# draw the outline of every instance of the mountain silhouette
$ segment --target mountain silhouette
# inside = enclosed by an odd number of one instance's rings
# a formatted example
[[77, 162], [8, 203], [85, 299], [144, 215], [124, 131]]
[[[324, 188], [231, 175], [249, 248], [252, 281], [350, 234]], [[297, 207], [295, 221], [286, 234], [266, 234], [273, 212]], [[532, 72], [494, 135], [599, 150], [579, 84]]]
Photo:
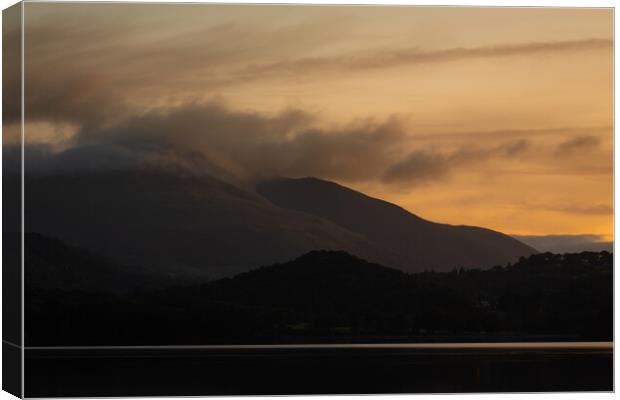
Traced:
[[536, 253], [536, 250], [504, 234], [484, 228], [434, 223], [423, 219], [394, 204], [368, 196], [335, 183], [314, 178], [289, 179], [283, 178], [259, 183], [257, 187], [258, 192], [278, 206], [323, 218], [370, 239], [392, 252], [398, 254], [400, 262], [398, 267], [411, 271], [426, 269], [442, 271], [449, 270], [455, 267], [489, 267], [515, 261], [520, 257]]
[[[76, 247], [70, 246], [57, 239], [35, 233], [25, 232], [24, 237], [24, 261], [25, 285], [33, 289], [56, 290], [77, 290], [91, 292], [104, 292], [117, 294], [128, 293], [134, 290], [143, 290], [175, 284], [185, 284], [191, 281], [190, 277], [163, 275], [157, 275], [139, 266], [122, 265], [99, 255]], [[4, 233], [5, 245], [12, 246], [19, 248], [21, 244], [21, 235], [17, 233]]]
[[262, 265], [288, 260], [315, 249], [344, 250], [368, 259], [388, 261], [388, 265], [397, 259], [382, 248], [361, 235], [319, 217], [278, 207], [254, 192], [205, 175], [198, 176], [149, 171], [122, 171], [124, 172], [81, 175], [55, 175], [27, 178], [25, 184], [25, 230], [58, 238], [71, 245], [86, 249], [126, 264], [141, 265], [154, 271], [212, 278], [232, 275]]
[[238, 275], [233, 278], [207, 283], [204, 287], [210, 290], [217, 288], [217, 299], [236, 299], [243, 298], [245, 303], [252, 304], [254, 300], [264, 303], [268, 297], [278, 302], [299, 302], [324, 304], [328, 310], [330, 305], [336, 308], [339, 298], [346, 298], [352, 307], [355, 303], [361, 310], [368, 299], [372, 298], [374, 293], [390, 293], [389, 297], [397, 306], [398, 300], [393, 295], [396, 288], [406, 289], [408, 276], [405, 272], [367, 261], [343, 251], [313, 251], [290, 261], [258, 268]]
[[282, 180], [260, 184], [257, 189], [227, 182], [212, 176], [139, 169], [111, 172], [37, 175], [27, 176], [25, 182], [25, 229], [60, 239], [67, 243], [101, 255], [122, 264], [140, 265], [154, 273], [213, 279], [232, 275], [263, 265], [286, 261], [313, 250], [342, 250], [370, 261], [408, 271], [447, 270], [457, 267], [488, 267], [516, 260], [520, 256], [535, 253], [533, 249], [503, 234], [480, 228], [443, 225], [426, 221], [394, 205], [364, 195], [333, 183], [316, 179]]

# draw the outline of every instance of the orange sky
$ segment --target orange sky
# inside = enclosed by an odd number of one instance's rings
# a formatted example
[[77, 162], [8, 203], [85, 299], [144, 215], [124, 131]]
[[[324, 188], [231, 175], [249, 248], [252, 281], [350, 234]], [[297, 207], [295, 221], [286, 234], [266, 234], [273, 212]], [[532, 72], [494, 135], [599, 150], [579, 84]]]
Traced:
[[[28, 143], [48, 143], [57, 151], [106, 135], [107, 129], [149, 113], [188, 115], [177, 111], [194, 107], [198, 116], [175, 119], [166, 132], [175, 146], [187, 146], [211, 156], [220, 165], [243, 176], [265, 164], [265, 171], [272, 174], [319, 175], [398, 204], [427, 219], [448, 223], [477, 225], [521, 235], [596, 234], [610, 240], [613, 234], [612, 139], [612, 59], [613, 13], [611, 9], [261, 6], [256, 6], [25, 3], [26, 114], [26, 136]], [[202, 116], [220, 111], [226, 118], [213, 117], [200, 124]], [[286, 148], [288, 153], [263, 153], [267, 142], [269, 149]], [[315, 146], [310, 155], [299, 146]], [[213, 132], [233, 139], [218, 139]]]

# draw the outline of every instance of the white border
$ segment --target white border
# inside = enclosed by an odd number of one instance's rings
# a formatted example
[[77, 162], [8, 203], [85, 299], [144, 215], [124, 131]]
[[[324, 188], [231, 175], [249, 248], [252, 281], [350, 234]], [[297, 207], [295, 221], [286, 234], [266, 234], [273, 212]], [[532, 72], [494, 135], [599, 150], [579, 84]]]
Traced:
[[[408, 6], [453, 6], [486, 7], [552, 7], [615, 8], [617, 1], [609, 0], [592, 0], [588, 1], [570, 0], [543, 0], [535, 1], [501, 0], [477, 0], [473, 1], [461, 0], [431, 1], [390, 0], [386, 1], [376, 0], [340, 0], [336, 1], [322, 0], [307, 1], [293, 0], [284, 1], [270, 0], [269, 4], [357, 5]], [[489, 399], [498, 399], [513, 400], [520, 399], [524, 396], [533, 397], [543, 396], [550, 399], [580, 400], [584, 398], [609, 398], [614, 394], [600, 393], [570, 393], [534, 394], [516, 393], [514, 394], [478, 394], [466, 395], [458, 394], [420, 395], [383, 395], [375, 396], [383, 400], [387, 399], [406, 396], [413, 396], [417, 399], [452, 399], [463, 396], [483, 396]], [[21, 109], [22, 125], [21, 130], [22, 152], [22, 171], [24, 164], [23, 152], [24, 134], [24, 104], [23, 100], [24, 88], [23, 70], [24, 62], [24, 39], [23, 24], [25, 16], [25, 11], [22, 3], [22, 104]], [[265, 4], [265, 1], [251, 0], [234, 0], [224, 1], [212, 0], [204, 3], [217, 4]], [[199, 2], [151, 0], [146, 1], [134, 0], [133, 3], [173, 3], [178, 4]], [[324, 398], [337, 399], [356, 399], [362, 396], [319, 396]], [[615, 190], [619, 179], [614, 173], [614, 211], [618, 205]], [[12, 0], [0, 0], [1, 9], [5, 9], [16, 2]], [[614, 126], [614, 171], [615, 173], [616, 158], [615, 123]], [[3, 391], [0, 395], [0, 400], [15, 398]], [[618, 310], [618, 301], [614, 290], [614, 310]], [[22, 301], [22, 343], [24, 343], [23, 316], [23, 298]], [[318, 396], [287, 396], [296, 399]], [[618, 382], [619, 371], [614, 370], [615, 382]], [[23, 390], [23, 346], [22, 348], [22, 394]], [[118, 0], [98, 1], [108, 3], [123, 2]], [[24, 216], [22, 207], [21, 219], [23, 233]], [[614, 47], [614, 67], [618, 66]], [[614, 274], [614, 284], [619, 280], [618, 274]], [[24, 294], [23, 289], [23, 263], [22, 266], [22, 298]], [[615, 117], [618, 112], [614, 97], [614, 103]], [[282, 396], [259, 396], [276, 399]], [[38, 0], [26, 0], [26, 2], [41, 2]], [[24, 191], [22, 173], [22, 197]], [[615, 235], [615, 211], [614, 213], [614, 237]], [[22, 237], [22, 261], [23, 259], [23, 235]], [[232, 399], [240, 399], [240, 397], [228, 397]], [[186, 397], [167, 397], [181, 399]], [[614, 78], [614, 96], [616, 86]], [[616, 250], [614, 241], [614, 252]], [[614, 323], [618, 322], [614, 318]]]

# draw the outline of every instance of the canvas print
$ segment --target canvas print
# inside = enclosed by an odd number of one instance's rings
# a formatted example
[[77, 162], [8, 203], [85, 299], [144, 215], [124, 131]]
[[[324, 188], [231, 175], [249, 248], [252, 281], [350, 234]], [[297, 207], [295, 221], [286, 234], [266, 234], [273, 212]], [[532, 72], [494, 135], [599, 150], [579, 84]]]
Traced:
[[3, 12], [3, 158], [4, 338], [5, 390], [25, 397], [516, 392], [613, 390], [613, 8], [357, 6], [42, 2], [19, 3]]

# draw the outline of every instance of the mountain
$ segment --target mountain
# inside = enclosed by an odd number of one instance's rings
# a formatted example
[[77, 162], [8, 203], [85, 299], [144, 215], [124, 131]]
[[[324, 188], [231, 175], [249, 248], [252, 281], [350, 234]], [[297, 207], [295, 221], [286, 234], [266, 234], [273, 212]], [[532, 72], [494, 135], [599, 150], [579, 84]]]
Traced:
[[289, 179], [284, 178], [260, 183], [256, 186], [258, 192], [273, 203], [284, 208], [313, 215], [330, 221], [371, 240], [399, 256], [399, 264], [387, 264], [411, 271], [427, 269], [443, 271], [458, 267], [489, 267], [515, 261], [520, 257], [536, 253], [536, 250], [507, 235], [487, 229], [470, 226], [459, 226], [434, 223], [423, 219], [391, 203], [370, 197], [335, 183], [314, 178]]
[[447, 270], [457, 267], [488, 267], [516, 260], [520, 256], [532, 254], [534, 250], [505, 235], [481, 228], [441, 225], [426, 221], [398, 207], [332, 183], [315, 179], [281, 180], [260, 184], [257, 189], [227, 182], [211, 176], [150, 169], [65, 174], [32, 175], [25, 178], [25, 230], [60, 239], [70, 245], [85, 249], [125, 265], [140, 265], [158, 275], [193, 277], [197, 279], [215, 279], [236, 274], [255, 267], [292, 259], [313, 250], [342, 250], [376, 263], [411, 271], [430, 269]]
[[230, 276], [253, 267], [294, 258], [309, 251], [319, 249], [345, 250], [371, 260], [395, 261], [396, 257], [363, 236], [317, 216], [278, 207], [254, 192], [206, 175], [183, 175], [165, 172], [136, 170], [113, 173], [35, 176], [25, 178], [25, 231], [39, 233], [60, 239], [67, 243], [102, 255], [124, 264], [141, 265], [155, 272], [179, 274], [203, 279]]
[[[111, 260], [88, 251], [70, 246], [57, 239], [34, 233], [24, 233], [25, 284], [30, 288], [48, 290], [76, 290], [101, 293], [103, 292], [120, 294], [130, 292], [134, 290], [142, 290], [174, 284], [187, 284], [189, 280], [171, 276], [157, 276], [138, 266], [121, 265]], [[20, 248], [21, 236], [17, 233], [4, 233], [5, 246]]]

